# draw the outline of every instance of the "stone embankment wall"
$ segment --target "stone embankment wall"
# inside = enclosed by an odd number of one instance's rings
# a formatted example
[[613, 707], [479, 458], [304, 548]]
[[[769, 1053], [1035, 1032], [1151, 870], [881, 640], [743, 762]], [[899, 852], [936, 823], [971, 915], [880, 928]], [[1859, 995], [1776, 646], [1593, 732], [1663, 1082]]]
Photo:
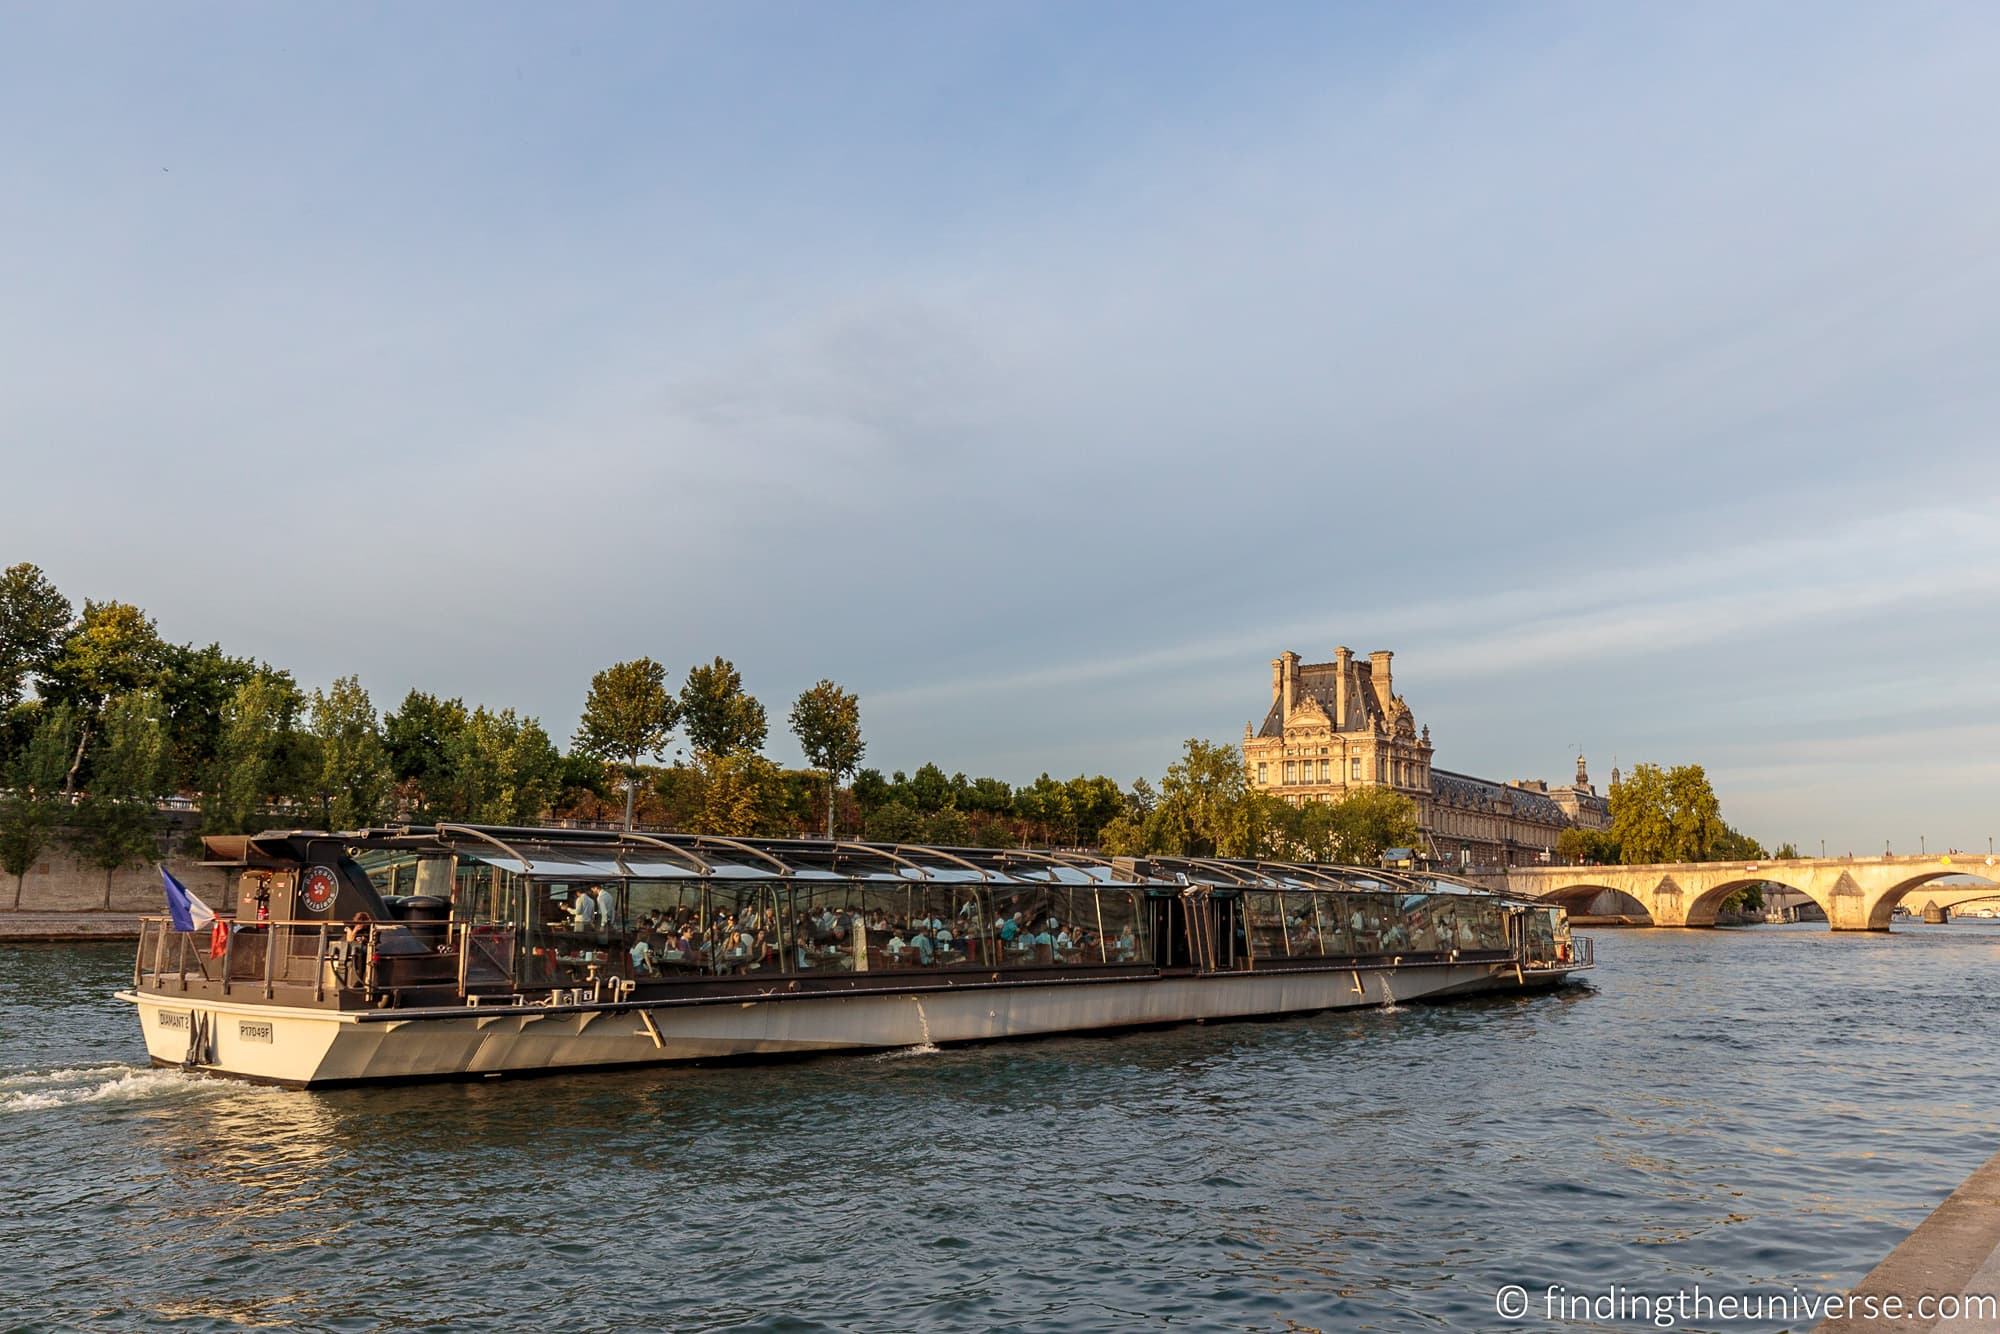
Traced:
[[[103, 911], [106, 907], [106, 871], [83, 862], [59, 845], [47, 850], [19, 883], [19, 909], [24, 913]], [[159, 872], [151, 862], [128, 867], [111, 873], [109, 907], [112, 912], [126, 914], [164, 912], [165, 904]], [[229, 878], [225, 868], [205, 867], [187, 857], [175, 855], [164, 860], [179, 880], [212, 907], [222, 909]], [[0, 873], [0, 915], [13, 909], [17, 887], [14, 877]]]

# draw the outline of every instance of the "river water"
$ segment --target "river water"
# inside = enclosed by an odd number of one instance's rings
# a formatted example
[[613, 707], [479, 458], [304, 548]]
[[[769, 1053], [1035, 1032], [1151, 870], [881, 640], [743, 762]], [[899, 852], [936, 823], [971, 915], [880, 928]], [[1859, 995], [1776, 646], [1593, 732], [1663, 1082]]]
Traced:
[[[301, 1094], [147, 1069], [132, 1015], [109, 997], [130, 968], [126, 946], [0, 948], [0, 1328], [273, 1328], [1070, 1329], [1162, 1325], [1206, 1329], [1495, 1328], [1495, 1289], [1646, 1290], [1839, 1292], [1854, 1283], [2000, 1142], [2000, 1048], [1993, 1035], [2000, 928], [1956, 925], [1834, 937], [1818, 926], [1682, 932], [1601, 931], [1590, 983], [1550, 995], [1087, 1038], [741, 1066]], [[1770, 1330], [1782, 1321], [1689, 1327]]]

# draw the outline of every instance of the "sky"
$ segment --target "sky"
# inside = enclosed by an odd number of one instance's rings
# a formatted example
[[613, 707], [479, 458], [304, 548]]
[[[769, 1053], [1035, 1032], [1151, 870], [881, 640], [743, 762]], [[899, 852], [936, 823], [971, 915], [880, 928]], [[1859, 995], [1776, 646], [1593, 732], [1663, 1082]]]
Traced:
[[870, 765], [999, 775], [1159, 775], [1188, 736], [1234, 741], [1265, 708], [1276, 653], [1395, 650], [1397, 688], [1432, 732], [1438, 766], [1495, 778], [1568, 778], [1580, 747], [1601, 787], [1613, 762], [1704, 763], [1733, 824], [1813, 852], [1978, 848], [2000, 831], [2000, 172], [2000, 14], [1980, 5], [819, 4], [32, 5], [0, 4], [0, 563], [35, 562], [70, 596], [138, 602], [168, 635], [272, 661], [311, 686], [354, 672], [384, 708], [415, 687], [533, 713], [566, 738], [595, 669], [645, 653], [675, 670], [724, 654], [770, 708], [779, 760], [790, 698], [822, 676], [860, 692]]

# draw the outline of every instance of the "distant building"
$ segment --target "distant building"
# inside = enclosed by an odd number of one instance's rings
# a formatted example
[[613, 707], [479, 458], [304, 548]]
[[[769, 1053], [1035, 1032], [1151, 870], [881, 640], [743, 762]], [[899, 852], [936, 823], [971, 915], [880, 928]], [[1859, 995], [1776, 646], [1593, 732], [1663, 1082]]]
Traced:
[[1419, 728], [1406, 701], [1393, 691], [1392, 652], [1377, 651], [1360, 660], [1347, 647], [1338, 647], [1331, 662], [1307, 664], [1289, 650], [1272, 663], [1272, 699], [1262, 725], [1246, 724], [1243, 752], [1249, 784], [1297, 806], [1313, 801], [1336, 801], [1359, 787], [1388, 787], [1415, 802], [1430, 855], [1438, 863], [1469, 865], [1516, 865], [1554, 860], [1556, 839], [1566, 828], [1608, 828], [1608, 800], [1596, 792], [1580, 755], [1573, 785], [1553, 788], [1543, 779], [1504, 783], [1433, 768], [1429, 727]]

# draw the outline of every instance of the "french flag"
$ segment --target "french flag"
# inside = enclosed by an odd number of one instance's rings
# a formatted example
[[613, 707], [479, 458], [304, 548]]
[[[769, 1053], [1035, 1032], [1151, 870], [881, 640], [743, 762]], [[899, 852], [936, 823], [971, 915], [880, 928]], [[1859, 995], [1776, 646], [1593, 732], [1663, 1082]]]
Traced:
[[160, 869], [163, 878], [169, 916], [175, 932], [188, 933], [213, 925], [217, 915], [162, 865]]

